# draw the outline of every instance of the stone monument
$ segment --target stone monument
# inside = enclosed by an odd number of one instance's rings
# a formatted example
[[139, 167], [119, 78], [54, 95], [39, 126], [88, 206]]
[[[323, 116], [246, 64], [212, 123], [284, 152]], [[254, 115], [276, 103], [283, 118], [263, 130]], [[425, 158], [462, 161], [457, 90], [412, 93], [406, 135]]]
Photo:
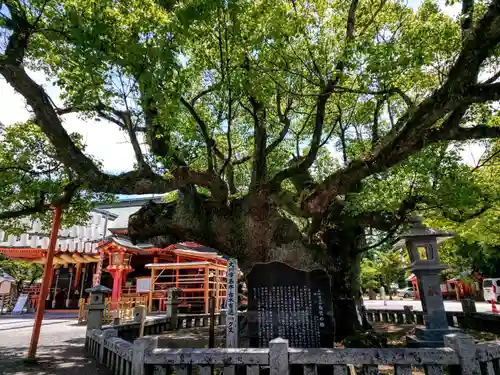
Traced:
[[429, 228], [424, 225], [420, 217], [412, 217], [412, 231], [401, 236], [409, 253], [411, 268], [417, 279], [421, 302], [424, 314], [425, 328], [416, 328], [414, 336], [407, 336], [408, 347], [440, 347], [444, 346], [444, 335], [454, 333], [460, 332], [460, 330], [448, 326], [447, 318], [442, 296], [440, 285], [440, 275], [441, 271], [449, 267], [444, 264], [440, 264], [437, 251], [438, 243], [437, 238], [449, 238], [454, 237], [455, 233], [441, 231]]
[[332, 302], [330, 286], [330, 278], [324, 270], [314, 270], [310, 272], [298, 270], [280, 262], [255, 264], [247, 277], [248, 297], [248, 309], [247, 313], [249, 338], [251, 347], [268, 347], [270, 341], [278, 337], [288, 340], [291, 347], [302, 348], [333, 347], [334, 341], [334, 324]]

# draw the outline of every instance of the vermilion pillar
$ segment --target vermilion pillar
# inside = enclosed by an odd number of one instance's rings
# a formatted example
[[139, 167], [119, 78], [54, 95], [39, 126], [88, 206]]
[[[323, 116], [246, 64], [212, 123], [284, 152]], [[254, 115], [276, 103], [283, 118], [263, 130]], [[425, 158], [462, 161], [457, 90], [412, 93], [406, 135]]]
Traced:
[[30, 344], [28, 351], [28, 358], [34, 359], [37, 349], [42, 322], [45, 309], [45, 301], [49, 291], [50, 285], [51, 275], [53, 271], [53, 260], [60, 226], [62, 211], [62, 207], [56, 206], [53, 215], [52, 226], [49, 244], [47, 251], [47, 259], [44, 268], [42, 280], [42, 284], [39, 296], [33, 329]]
[[133, 270], [129, 264], [129, 256], [125, 255], [124, 251], [110, 253], [110, 263], [106, 270], [108, 272], [112, 275], [113, 279], [113, 286], [111, 300], [111, 309], [116, 309], [121, 298], [123, 281], [126, 279], [126, 275]]
[[111, 300], [111, 308], [116, 310], [117, 305], [121, 298], [122, 290], [123, 283], [126, 278], [126, 275], [132, 270], [121, 269], [117, 268], [112, 270], [106, 270], [111, 274], [113, 278], [113, 284]]

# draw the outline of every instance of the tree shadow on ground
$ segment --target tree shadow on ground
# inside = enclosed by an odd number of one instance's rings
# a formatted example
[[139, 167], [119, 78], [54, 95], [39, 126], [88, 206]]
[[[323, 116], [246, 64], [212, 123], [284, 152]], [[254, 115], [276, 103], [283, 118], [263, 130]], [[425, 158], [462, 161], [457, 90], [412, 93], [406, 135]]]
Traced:
[[84, 349], [84, 338], [76, 338], [64, 341], [60, 345], [48, 346], [39, 349], [36, 362], [30, 362], [25, 360], [27, 347], [0, 347], [0, 374], [5, 375], [72, 375], [76, 374], [81, 375], [111, 375], [111, 372], [103, 366], [97, 364], [95, 360], [87, 355]]
[[[17, 325], [15, 325], [11, 327], [7, 327], [6, 329], [6, 325], [2, 325], [1, 328], [1, 332], [7, 331], [18, 330], [20, 329], [33, 327], [33, 322], [26, 321], [25, 324], [27, 325], [21, 325], [23, 326]], [[62, 324], [60, 323], [64, 323], [67, 321], [57, 320], [59, 321], [49, 322], [43, 322], [44, 326], [55, 325]], [[19, 323], [21, 322], [17, 322], [15, 323]]]

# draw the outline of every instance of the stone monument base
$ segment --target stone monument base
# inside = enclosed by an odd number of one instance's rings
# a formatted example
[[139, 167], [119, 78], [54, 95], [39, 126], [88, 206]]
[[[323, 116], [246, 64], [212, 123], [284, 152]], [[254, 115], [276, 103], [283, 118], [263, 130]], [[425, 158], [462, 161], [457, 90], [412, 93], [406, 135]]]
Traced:
[[434, 329], [420, 328], [420, 327], [415, 330], [416, 335], [410, 335], [406, 336], [407, 340], [407, 346], [415, 348], [416, 347], [429, 347], [433, 348], [438, 347], [444, 347], [444, 336], [448, 334], [458, 333], [462, 332], [459, 328], [449, 327], [445, 329]]

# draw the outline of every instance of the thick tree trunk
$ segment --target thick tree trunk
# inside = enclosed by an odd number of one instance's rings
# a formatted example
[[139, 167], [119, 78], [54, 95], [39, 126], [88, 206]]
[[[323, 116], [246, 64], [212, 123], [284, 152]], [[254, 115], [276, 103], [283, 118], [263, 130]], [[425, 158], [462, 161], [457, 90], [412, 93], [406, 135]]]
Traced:
[[323, 264], [331, 278], [331, 289], [333, 301], [334, 317], [336, 323], [335, 334], [335, 341], [340, 342], [345, 338], [356, 333], [366, 327], [366, 323], [361, 313], [360, 268], [360, 258], [359, 249], [364, 242], [364, 232], [362, 227], [354, 227], [352, 228], [331, 228], [326, 231], [324, 235], [324, 241], [327, 246], [327, 250], [325, 256]]
[[336, 329], [335, 336], [337, 342], [354, 333], [362, 328], [357, 309], [360, 305], [359, 267], [360, 261], [358, 250], [364, 239], [363, 229], [358, 227], [340, 228], [328, 228], [322, 232], [323, 241], [327, 246], [327, 251], [320, 250], [304, 242], [302, 235], [294, 222], [282, 216], [277, 209], [262, 195], [257, 194], [240, 199], [233, 200], [228, 207], [215, 205], [210, 199], [185, 190], [180, 196], [179, 202], [166, 204], [147, 203], [137, 214], [132, 215], [129, 222], [129, 233], [134, 241], [153, 241], [155, 245], [163, 247], [173, 243], [184, 241], [195, 241], [214, 248], [227, 255], [238, 258], [242, 272], [247, 273], [256, 262], [282, 261], [294, 267], [305, 270], [324, 268], [330, 276]]

